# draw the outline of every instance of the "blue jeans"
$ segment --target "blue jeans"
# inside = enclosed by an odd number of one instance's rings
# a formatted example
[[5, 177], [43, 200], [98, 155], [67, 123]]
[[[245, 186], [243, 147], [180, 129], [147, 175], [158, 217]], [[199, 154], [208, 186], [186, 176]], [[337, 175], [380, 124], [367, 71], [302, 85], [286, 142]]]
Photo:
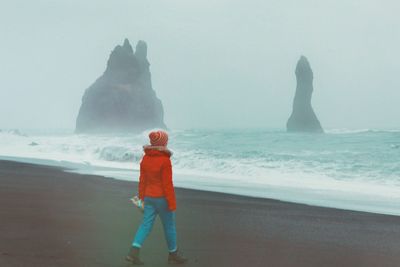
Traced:
[[166, 199], [163, 197], [158, 198], [150, 197], [144, 197], [144, 213], [142, 222], [137, 231], [133, 242], [132, 246], [140, 248], [147, 237], [151, 231], [157, 214], [160, 216], [164, 230], [165, 237], [168, 245], [169, 252], [173, 252], [177, 250], [177, 242], [175, 220], [175, 212], [169, 211]]

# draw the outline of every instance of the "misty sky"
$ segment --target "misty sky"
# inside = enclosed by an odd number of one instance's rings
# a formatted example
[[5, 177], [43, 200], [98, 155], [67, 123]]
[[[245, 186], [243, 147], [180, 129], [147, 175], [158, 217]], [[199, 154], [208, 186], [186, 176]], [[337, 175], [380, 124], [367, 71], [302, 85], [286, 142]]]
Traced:
[[272, 127], [284, 128], [290, 113], [296, 85], [294, 71], [297, 60], [303, 54], [309, 59], [314, 75], [313, 106], [324, 128], [400, 128], [400, 21], [398, 1], [346, 0], [323, 1], [287, 0], [209, 0], [128, 0], [124, 1], [84, 0], [38, 0], [32, 1], [0, 0], [0, 128], [74, 128], [83, 92], [104, 72], [110, 51], [126, 37], [133, 43], [141, 39], [148, 43], [148, 56], [151, 66], [153, 87], [164, 106], [166, 123], [171, 128], [222, 127]]

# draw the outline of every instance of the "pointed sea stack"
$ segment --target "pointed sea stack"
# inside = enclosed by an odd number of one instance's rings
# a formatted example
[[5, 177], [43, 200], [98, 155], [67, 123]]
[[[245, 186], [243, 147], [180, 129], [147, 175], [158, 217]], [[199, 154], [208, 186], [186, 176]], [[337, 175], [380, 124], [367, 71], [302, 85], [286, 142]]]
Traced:
[[149, 70], [150, 65], [147, 59], [147, 44], [143, 41], [138, 41], [135, 53], [127, 38], [123, 43], [125, 44], [116, 46], [109, 57], [106, 69], [102, 76], [97, 79], [85, 92], [82, 99], [82, 102], [76, 122], [75, 133], [93, 133], [116, 132], [133, 132], [137, 133], [150, 128], [166, 128], [163, 119], [163, 107], [161, 102], [157, 97], [151, 83], [151, 74]]
[[287, 132], [318, 132], [322, 134], [323, 130], [317, 117], [315, 114], [311, 105], [311, 100], [313, 89], [313, 73], [309, 63], [306, 57], [301, 56], [297, 64], [295, 75], [296, 73], [297, 84], [295, 96], [293, 104], [293, 110], [291, 115], [287, 122]]

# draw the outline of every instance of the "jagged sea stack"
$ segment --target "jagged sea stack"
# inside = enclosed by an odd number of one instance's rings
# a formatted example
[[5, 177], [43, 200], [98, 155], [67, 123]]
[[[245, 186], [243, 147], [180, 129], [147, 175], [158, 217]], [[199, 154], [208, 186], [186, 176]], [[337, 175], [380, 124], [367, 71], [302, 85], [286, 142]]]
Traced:
[[157, 97], [151, 83], [151, 75], [149, 69], [150, 64], [147, 59], [147, 44], [143, 41], [138, 41], [135, 52], [126, 38], [124, 44], [116, 46], [109, 57], [106, 69], [102, 76], [97, 79], [85, 92], [82, 99], [82, 102], [76, 122], [76, 133], [83, 133], [126, 132], [135, 132], [137, 133], [150, 128], [167, 128], [163, 121], [163, 107], [161, 102]]
[[287, 122], [287, 132], [323, 132], [321, 125], [311, 105], [311, 99], [313, 91], [313, 73], [309, 63], [306, 57], [301, 56], [297, 64], [296, 70], [295, 72], [297, 81], [297, 85], [293, 105], [293, 110], [291, 115]]

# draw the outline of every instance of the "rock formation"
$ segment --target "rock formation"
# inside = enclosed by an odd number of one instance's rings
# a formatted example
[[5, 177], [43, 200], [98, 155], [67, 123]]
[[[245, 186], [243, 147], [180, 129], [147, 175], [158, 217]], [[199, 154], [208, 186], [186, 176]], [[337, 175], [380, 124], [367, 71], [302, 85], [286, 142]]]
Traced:
[[293, 103], [293, 110], [291, 115], [287, 122], [287, 132], [324, 132], [317, 117], [311, 105], [311, 100], [313, 89], [313, 73], [309, 63], [306, 57], [301, 56], [297, 64], [296, 71], [295, 71], [297, 83], [296, 91]]
[[147, 129], [154, 128], [167, 128], [163, 121], [163, 107], [161, 102], [157, 97], [151, 83], [151, 75], [149, 69], [150, 64], [147, 59], [147, 44], [143, 41], [138, 41], [135, 52], [127, 39], [125, 39], [124, 44], [116, 46], [112, 52], [108, 60], [106, 69], [102, 76], [97, 79], [85, 92], [82, 99], [82, 102], [76, 122], [76, 133], [129, 132], [140, 132]]

